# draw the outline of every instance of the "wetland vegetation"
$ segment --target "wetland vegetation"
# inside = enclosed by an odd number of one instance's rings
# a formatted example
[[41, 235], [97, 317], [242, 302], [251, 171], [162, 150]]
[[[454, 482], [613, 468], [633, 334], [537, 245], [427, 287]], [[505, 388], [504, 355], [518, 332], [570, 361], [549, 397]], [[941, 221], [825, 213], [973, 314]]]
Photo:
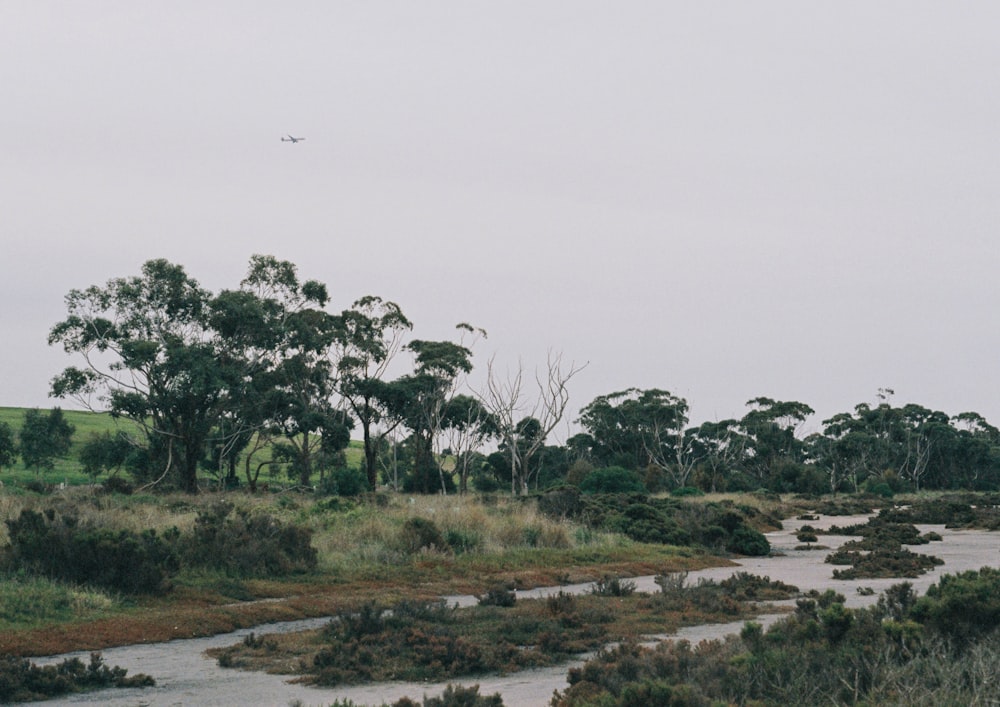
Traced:
[[[284, 619], [337, 616], [325, 629], [286, 637], [255, 636], [216, 655], [225, 665], [289, 672], [317, 685], [403, 677], [451, 679], [550, 664], [615, 643], [577, 671], [554, 705], [615, 704], [736, 702], [787, 703], [814, 698], [843, 703], [903, 701], [904, 676], [936, 660], [978, 665], [977, 651], [991, 651], [996, 620], [982, 589], [995, 579], [986, 572], [942, 581], [918, 600], [895, 588], [875, 608], [847, 609], [836, 593], [801, 597], [791, 616], [766, 631], [749, 623], [740, 636], [703, 646], [639, 647], [638, 642], [690, 622], [745, 619], [793, 588], [746, 576], [736, 587], [683, 581], [683, 572], [771, 553], [766, 532], [797, 516], [877, 514], [869, 523], [836, 529], [854, 539], [826, 555], [836, 578], [914, 578], [939, 565], [931, 553], [909, 549], [939, 540], [916, 525], [1000, 529], [1000, 431], [975, 412], [948, 414], [911, 403], [896, 406], [890, 389], [822, 422], [819, 432], [800, 434], [812, 410], [806, 403], [756, 397], [741, 418], [701, 423], [690, 420], [688, 401], [665, 390], [629, 388], [599, 396], [571, 415], [568, 387], [581, 368], [554, 354], [532, 376], [519, 369], [503, 377], [490, 360], [480, 390], [468, 382], [483, 329], [460, 323], [452, 340], [408, 338], [414, 326], [397, 304], [367, 295], [337, 312], [323, 283], [299, 280], [294, 264], [258, 254], [235, 288], [209, 293], [175, 263], [149, 260], [139, 275], [68, 293], [67, 316], [49, 334], [77, 362], [52, 379], [52, 394], [90, 411], [0, 409], [0, 654], [7, 656], [8, 684], [53, 672], [22, 661], [29, 656], [212, 634]], [[590, 595], [523, 599], [513, 590], [596, 581]], [[993, 694], [971, 672], [957, 682], [939, 682], [947, 700]], [[823, 654], [833, 655], [823, 679], [808, 683], [788, 665], [797, 654], [821, 667]], [[82, 686], [106, 672], [97, 655], [91, 667], [70, 664], [60, 670]], [[802, 548], [825, 553], [824, 532], [805, 525], [797, 531]], [[658, 575], [659, 593], [635, 592], [628, 577]], [[440, 604], [441, 596], [477, 594], [480, 605], [457, 608]], [[456, 686], [447, 700], [496, 701]], [[557, 443], [551, 433], [571, 421], [579, 432]], [[878, 654], [863, 666], [850, 655]]]

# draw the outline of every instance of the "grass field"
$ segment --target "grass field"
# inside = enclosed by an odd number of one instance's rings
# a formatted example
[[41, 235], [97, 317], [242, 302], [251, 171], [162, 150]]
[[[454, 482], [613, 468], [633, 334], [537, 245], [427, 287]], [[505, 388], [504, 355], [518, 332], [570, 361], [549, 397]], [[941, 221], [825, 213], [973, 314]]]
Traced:
[[[129, 432], [138, 431], [138, 426], [133, 422], [124, 418], [115, 419], [110, 414], [63, 409], [64, 418], [74, 427], [71, 451], [67, 456], [56, 460], [54, 469], [39, 472], [27, 469], [19, 458], [13, 467], [0, 470], [0, 482], [7, 484], [22, 485], [33, 480], [40, 480], [47, 484], [59, 484], [76, 485], [92, 483], [93, 479], [84, 472], [78, 459], [79, 451], [83, 444], [93, 436], [121, 430]], [[9, 424], [16, 436], [22, 425], [26, 408], [16, 407], [0, 407], [0, 421]], [[352, 441], [346, 452], [347, 463], [354, 468], [363, 461], [363, 451], [362, 442]], [[262, 482], [268, 479], [262, 477]]]

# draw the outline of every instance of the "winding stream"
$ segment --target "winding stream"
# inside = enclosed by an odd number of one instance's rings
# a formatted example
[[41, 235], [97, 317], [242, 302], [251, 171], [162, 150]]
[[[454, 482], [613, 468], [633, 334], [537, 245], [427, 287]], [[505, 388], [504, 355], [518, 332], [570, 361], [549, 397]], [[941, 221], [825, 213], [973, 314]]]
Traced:
[[[360, 705], [378, 705], [407, 696], [420, 702], [424, 695], [440, 695], [447, 683], [385, 683], [353, 687], [317, 688], [288, 683], [289, 677], [219, 668], [215, 661], [204, 656], [206, 649], [234, 644], [252, 632], [258, 635], [323, 627], [328, 619], [322, 618], [263, 625], [211, 637], [112, 648], [101, 651], [107, 663], [128, 669], [129, 674], [146, 673], [157, 679], [154, 688], [111, 689], [71, 696], [47, 703], [72, 705], [89, 704], [121, 707], [195, 705], [286, 705], [297, 700], [303, 705], [328, 705], [338, 699], [349, 699]], [[797, 550], [796, 530], [805, 523], [817, 528], [864, 522], [868, 516], [840, 517], [806, 521], [785, 520], [783, 530], [766, 534], [777, 556], [741, 559], [735, 567], [713, 568], [688, 574], [689, 584], [701, 577], [720, 581], [740, 570], [796, 585], [801, 591], [834, 589], [844, 595], [848, 606], [859, 607], [876, 601], [879, 593], [902, 579], [833, 580], [832, 566], [823, 562], [829, 550]], [[953, 531], [937, 525], [917, 525], [921, 532], [935, 530], [944, 540], [909, 549], [938, 556], [946, 563], [910, 582], [921, 595], [943, 573], [954, 573], [986, 566], [1000, 566], [1000, 533], [983, 531]], [[567, 668], [579, 662], [550, 668], [519, 672], [510, 675], [466, 680], [464, 684], [480, 684], [480, 694], [501, 693], [507, 706], [542, 707], [548, 704], [554, 690], [565, 689]], [[739, 631], [743, 622], [685, 627], [674, 636], [696, 642]], [[587, 592], [592, 585], [582, 584], [519, 592], [519, 597], [543, 597], [560, 591]], [[634, 578], [638, 591], [659, 592], [652, 576]], [[849, 539], [844, 536], [820, 536], [820, 543], [831, 550]], [[41, 664], [73, 656], [89, 659], [86, 651], [40, 659]], [[473, 605], [475, 596], [447, 597], [450, 604]], [[858, 587], [870, 587], [876, 594], [867, 597], [858, 593]], [[778, 618], [778, 614], [759, 619], [764, 624]]]

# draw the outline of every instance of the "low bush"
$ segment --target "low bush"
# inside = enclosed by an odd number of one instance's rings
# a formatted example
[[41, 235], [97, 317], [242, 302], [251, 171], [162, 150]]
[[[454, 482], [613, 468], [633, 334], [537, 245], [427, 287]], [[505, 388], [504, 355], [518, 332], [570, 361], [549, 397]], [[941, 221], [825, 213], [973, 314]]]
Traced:
[[4, 564], [10, 569], [16, 568], [66, 582], [103, 588], [127, 594], [153, 594], [165, 592], [169, 587], [169, 580], [179, 569], [178, 557], [167, 540], [172, 540], [176, 534], [169, 534], [166, 540], [151, 529], [139, 533], [82, 525], [74, 515], [58, 515], [51, 509], [42, 514], [25, 508], [18, 518], [6, 520], [10, 544], [5, 553]]
[[599, 596], [621, 597], [630, 596], [636, 591], [636, 582], [610, 575], [606, 575], [596, 581], [591, 591], [592, 594]]
[[994, 632], [1000, 627], [1000, 570], [984, 566], [979, 570], [972, 570], [953, 575], [943, 575], [939, 582], [929, 588], [924, 596], [917, 600], [912, 611], [913, 618], [929, 626], [962, 646], [966, 646], [972, 641]]
[[89, 665], [77, 658], [71, 658], [54, 665], [38, 666], [27, 659], [13, 656], [0, 656], [0, 703], [5, 704], [49, 699], [70, 693], [109, 687], [146, 687], [155, 685], [153, 678], [143, 674], [127, 677], [127, 671], [117, 666], [107, 667], [99, 653], [91, 653]]
[[734, 530], [726, 549], [732, 553], [749, 556], [767, 556], [770, 552], [770, 546], [769, 542], [763, 534], [756, 530], [745, 525], [741, 525]]
[[448, 546], [438, 526], [431, 520], [416, 516], [408, 519], [404, 522], [400, 532], [401, 545], [407, 553], [414, 554], [423, 550], [436, 550], [441, 551], [446, 550]]
[[513, 607], [516, 602], [516, 592], [514, 587], [510, 584], [500, 584], [489, 587], [484, 595], [477, 596], [478, 604], [484, 606]]
[[307, 528], [282, 522], [265, 513], [253, 513], [243, 509], [235, 510], [233, 504], [221, 500], [198, 513], [191, 540], [180, 543], [184, 560], [192, 565], [217, 569], [238, 577], [273, 577], [313, 570], [317, 563], [317, 553], [311, 544], [311, 531]]

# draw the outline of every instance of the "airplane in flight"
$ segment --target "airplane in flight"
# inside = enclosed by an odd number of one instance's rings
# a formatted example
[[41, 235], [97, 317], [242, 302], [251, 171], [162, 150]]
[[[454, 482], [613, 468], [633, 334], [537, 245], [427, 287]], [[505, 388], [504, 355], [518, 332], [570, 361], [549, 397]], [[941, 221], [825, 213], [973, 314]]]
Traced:
[[294, 137], [290, 135], [286, 137], [282, 136], [281, 141], [286, 142], [296, 143], [300, 141], [304, 141], [306, 139], [303, 137]]

